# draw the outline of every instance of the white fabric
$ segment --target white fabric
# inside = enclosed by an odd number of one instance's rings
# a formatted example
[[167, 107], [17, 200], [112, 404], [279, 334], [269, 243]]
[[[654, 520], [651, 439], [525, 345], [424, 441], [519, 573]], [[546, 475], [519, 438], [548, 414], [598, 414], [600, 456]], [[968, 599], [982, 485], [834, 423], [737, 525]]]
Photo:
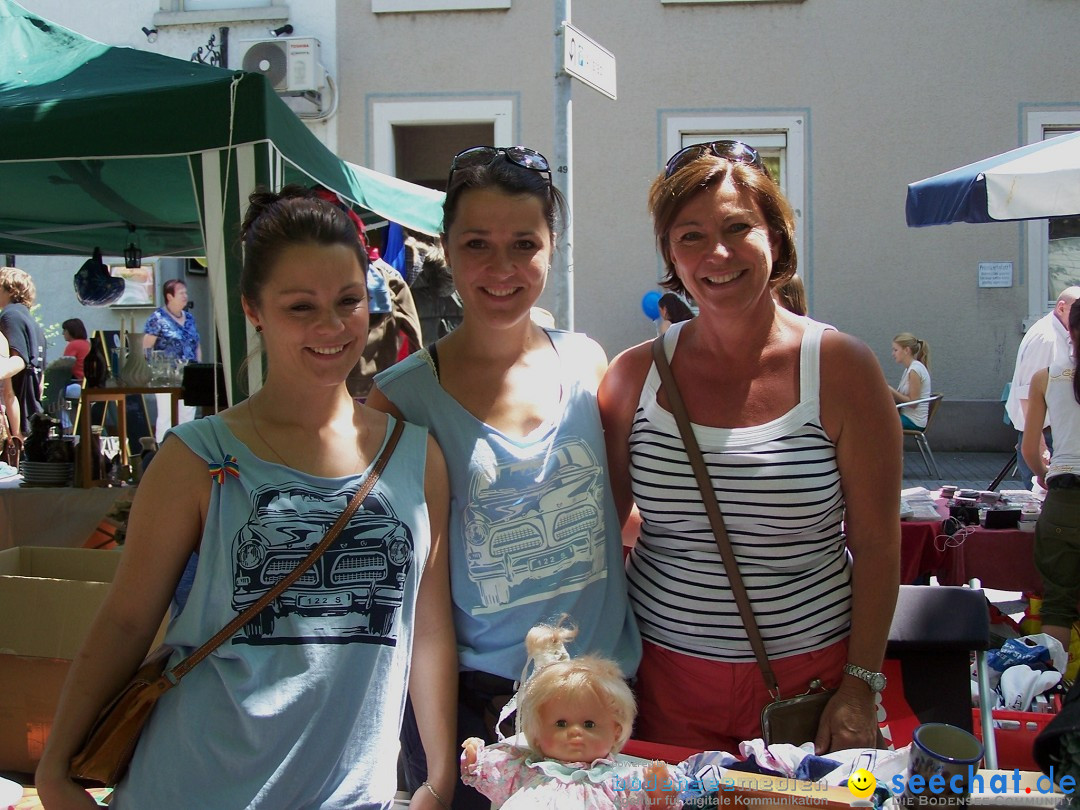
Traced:
[[1011, 220], [1073, 215], [1080, 211], [1080, 138], [1074, 134], [1052, 139], [1053, 143], [1029, 154], [1006, 162], [984, 172], [987, 197], [987, 213], [995, 220]]
[[[931, 378], [927, 368], [920, 360], [914, 360], [904, 371], [897, 389], [901, 395], [910, 396], [910, 383], [912, 374], [916, 376], [921, 380], [919, 399], [931, 396]], [[928, 420], [929, 408], [929, 403], [919, 403], [921, 404], [901, 408], [900, 412], [913, 422], [918, 427], [925, 428]]]
[[[154, 394], [157, 405], [157, 409], [155, 425], [155, 438], [159, 445], [163, 442], [167, 431], [172, 427], [171, 406], [171, 394], [160, 394]], [[178, 402], [178, 415], [177, 424], [193, 421], [196, 415], [196, 406], [187, 406], [181, 398]]]
[[1073, 381], [1076, 371], [1071, 363], [1064, 365], [1055, 363], [1050, 366], [1045, 398], [1048, 418], [1053, 430], [1053, 451], [1046, 477], [1047, 481], [1058, 475], [1080, 473], [1080, 408], [1074, 394]]
[[[1068, 364], [1071, 352], [1068, 332], [1052, 310], [1034, 324], [1023, 337], [1018, 350], [1010, 389], [1005, 408], [1016, 430], [1022, 433], [1026, 424], [1020, 400], [1028, 400], [1030, 380], [1036, 371], [1050, 366], [1054, 362]], [[1043, 426], [1049, 425], [1049, 419]]]

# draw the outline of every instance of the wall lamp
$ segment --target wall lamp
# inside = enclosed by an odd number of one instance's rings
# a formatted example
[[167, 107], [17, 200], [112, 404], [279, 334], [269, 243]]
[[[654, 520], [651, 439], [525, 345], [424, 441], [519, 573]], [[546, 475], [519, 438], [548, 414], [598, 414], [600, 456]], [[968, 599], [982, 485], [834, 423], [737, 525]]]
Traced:
[[148, 28], [144, 26], [141, 30], [146, 37], [148, 42], [153, 43], [157, 41], [158, 35], [158, 29], [154, 28]]
[[269, 31], [276, 37], [279, 37], [283, 35], [291, 35], [294, 30], [293, 26], [289, 23]]

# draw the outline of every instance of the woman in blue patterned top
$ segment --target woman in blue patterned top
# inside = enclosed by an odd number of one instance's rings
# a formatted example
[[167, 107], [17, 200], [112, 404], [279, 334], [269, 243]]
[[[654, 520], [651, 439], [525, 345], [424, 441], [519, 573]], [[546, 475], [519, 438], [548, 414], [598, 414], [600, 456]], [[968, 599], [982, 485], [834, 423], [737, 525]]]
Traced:
[[[182, 280], [170, 279], [163, 284], [164, 305], [156, 310], [147, 320], [144, 328], [143, 349], [163, 351], [167, 357], [177, 359], [184, 363], [201, 361], [201, 346], [194, 317], [186, 308], [188, 301], [187, 287]], [[161, 442], [170, 425], [170, 406], [168, 394], [157, 394], [156, 441]], [[181, 401], [179, 407], [178, 422], [192, 421], [195, 415], [195, 407], [186, 405]]]

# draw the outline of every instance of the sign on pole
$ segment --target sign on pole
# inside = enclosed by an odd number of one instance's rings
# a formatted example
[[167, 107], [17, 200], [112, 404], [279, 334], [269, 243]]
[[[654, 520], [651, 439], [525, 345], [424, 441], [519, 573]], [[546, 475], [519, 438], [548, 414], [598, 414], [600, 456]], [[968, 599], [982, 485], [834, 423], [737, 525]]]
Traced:
[[563, 68], [567, 73], [614, 100], [616, 96], [616, 62], [613, 54], [567, 22], [563, 22], [563, 32], [564, 54]]

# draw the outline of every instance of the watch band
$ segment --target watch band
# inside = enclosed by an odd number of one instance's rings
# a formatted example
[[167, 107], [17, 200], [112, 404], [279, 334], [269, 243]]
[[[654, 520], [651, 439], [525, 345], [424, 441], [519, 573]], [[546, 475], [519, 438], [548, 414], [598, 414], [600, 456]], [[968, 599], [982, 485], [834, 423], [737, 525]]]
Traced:
[[850, 663], [844, 666], [843, 672], [858, 678], [867, 684], [870, 689], [875, 692], [880, 692], [885, 689], [887, 682], [886, 676], [880, 672], [874, 672]]

